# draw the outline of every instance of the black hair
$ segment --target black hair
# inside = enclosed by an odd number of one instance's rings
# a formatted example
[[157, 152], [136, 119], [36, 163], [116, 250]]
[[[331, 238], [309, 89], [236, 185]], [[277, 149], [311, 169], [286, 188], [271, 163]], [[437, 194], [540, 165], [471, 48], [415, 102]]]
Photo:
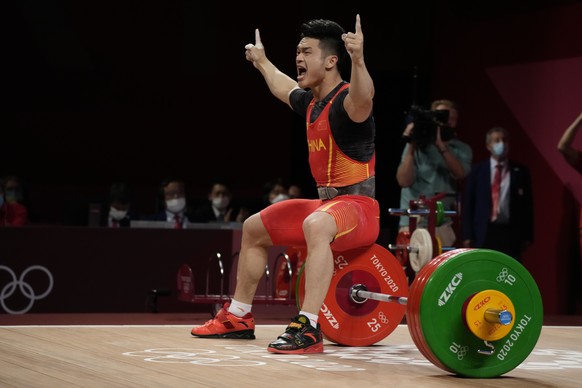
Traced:
[[161, 180], [159, 187], [159, 193], [162, 197], [163, 199], [164, 195], [164, 190], [170, 183], [174, 182], [179, 183], [185, 186], [185, 182], [181, 177], [175, 176], [170, 176]]
[[337, 67], [341, 72], [347, 53], [342, 37], [345, 31], [339, 24], [331, 20], [319, 19], [314, 19], [302, 24], [300, 30], [300, 38], [311, 38], [320, 40], [319, 47], [327, 54], [332, 54], [338, 57]]
[[185, 180], [178, 176], [168, 176], [160, 181], [158, 189], [157, 201], [156, 208], [161, 210], [165, 209], [165, 189], [169, 184], [174, 182], [179, 183], [183, 185], [184, 190], [186, 189], [186, 185]]
[[498, 127], [493, 127], [488, 130], [486, 134], [486, 144], [489, 144], [491, 140], [492, 134], [496, 132], [502, 133], [505, 140], [509, 142], [510, 135], [509, 131], [506, 128], [497, 126]]
[[212, 192], [213, 189], [215, 185], [220, 185], [224, 186], [230, 191], [234, 190], [233, 189], [232, 183], [226, 177], [222, 176], [215, 176], [211, 182], [210, 181], [209, 190], [207, 191]]
[[111, 185], [109, 195], [110, 202], [118, 202], [122, 204], [131, 204], [133, 194], [130, 186], [125, 183], [120, 182], [116, 182]]

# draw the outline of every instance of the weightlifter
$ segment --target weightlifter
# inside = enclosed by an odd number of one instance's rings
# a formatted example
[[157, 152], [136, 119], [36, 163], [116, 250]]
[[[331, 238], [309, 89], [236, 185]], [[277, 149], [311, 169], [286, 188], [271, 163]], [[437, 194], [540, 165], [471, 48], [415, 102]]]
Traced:
[[[318, 188], [319, 199], [291, 199], [275, 203], [248, 218], [243, 225], [242, 242], [237, 271], [237, 285], [232, 300], [224, 305], [214, 318], [191, 330], [191, 334], [197, 337], [254, 339], [255, 322], [251, 310], [257, 286], [264, 273], [270, 245], [307, 247], [304, 302], [301, 310], [279, 337], [268, 345], [269, 352], [298, 354], [323, 352], [322, 334], [318, 324], [318, 315], [330, 285], [334, 267], [332, 251], [343, 251], [371, 245], [376, 242], [379, 232], [379, 205], [375, 198], [375, 126], [373, 116], [374, 85], [364, 60], [364, 39], [359, 14], [355, 22], [355, 32], [347, 32], [334, 21], [320, 19], [308, 21], [301, 26], [300, 40], [296, 48], [296, 80], [281, 72], [267, 57], [260, 37], [259, 30], [255, 30], [255, 44], [245, 45], [245, 56], [263, 76], [272, 94], [305, 119], [310, 169]], [[351, 59], [351, 73], [349, 82], [342, 79], [341, 68], [347, 59]]]

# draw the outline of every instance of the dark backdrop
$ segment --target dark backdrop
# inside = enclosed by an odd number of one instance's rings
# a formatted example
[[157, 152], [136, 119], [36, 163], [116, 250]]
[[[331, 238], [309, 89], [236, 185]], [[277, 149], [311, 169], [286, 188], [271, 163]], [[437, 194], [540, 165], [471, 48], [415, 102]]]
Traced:
[[271, 96], [260, 75], [244, 57], [244, 45], [254, 41], [254, 28], [259, 28], [270, 59], [289, 75], [295, 74], [294, 55], [300, 23], [311, 18], [322, 17], [334, 19], [353, 32], [356, 12], [361, 14], [366, 43], [367, 63], [376, 83], [376, 117], [378, 125], [378, 174], [381, 198], [386, 198], [386, 206], [397, 206], [398, 195], [391, 178], [402, 145], [398, 143], [404, 111], [412, 104], [413, 94], [426, 98], [431, 62], [431, 44], [434, 19], [433, 6], [422, 2], [394, 2], [386, 14], [369, 5], [355, 7], [348, 2], [296, 2], [276, 12], [271, 7], [250, 7], [241, 3], [178, 1], [103, 1], [97, 2], [22, 0], [7, 6], [4, 63], [6, 123], [0, 173], [16, 173], [27, 181], [37, 220], [44, 223], [59, 222], [62, 208], [69, 198], [105, 193], [107, 185], [115, 180], [126, 180], [135, 185], [138, 193], [137, 204], [146, 212], [152, 211], [158, 182], [169, 174], [186, 178], [190, 196], [204, 197], [210, 180], [217, 175], [229, 177], [239, 197], [260, 196], [263, 183], [277, 176], [300, 183], [313, 195], [312, 180], [307, 166], [303, 126], [289, 109]]

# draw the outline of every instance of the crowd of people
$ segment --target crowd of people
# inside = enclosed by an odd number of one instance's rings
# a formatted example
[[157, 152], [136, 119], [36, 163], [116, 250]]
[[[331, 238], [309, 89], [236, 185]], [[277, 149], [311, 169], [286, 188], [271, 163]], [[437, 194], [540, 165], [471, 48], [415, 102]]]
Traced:
[[[156, 197], [151, 200], [152, 206], [145, 210], [137, 205], [136, 190], [129, 181], [115, 181], [103, 189], [103, 193], [97, 192], [81, 197], [77, 196], [64, 205], [57, 219], [49, 221], [38, 221], [31, 211], [31, 202], [28, 197], [28, 190], [23, 179], [16, 175], [11, 174], [0, 178], [0, 226], [20, 226], [40, 224], [54, 224], [72, 226], [84, 226], [117, 228], [130, 227], [133, 221], [150, 221], [164, 223], [177, 229], [185, 229], [192, 223], [241, 223], [253, 213], [272, 203], [286, 199], [303, 197], [302, 187], [297, 184], [289, 184], [281, 177], [268, 180], [257, 191], [262, 193], [253, 198], [241, 198], [235, 196], [235, 191], [229, 181], [223, 178], [216, 178], [209, 184], [207, 198], [188, 195], [187, 190], [188, 182], [182, 177], [165, 177], [159, 184]], [[140, 198], [140, 203], [145, 202]]]

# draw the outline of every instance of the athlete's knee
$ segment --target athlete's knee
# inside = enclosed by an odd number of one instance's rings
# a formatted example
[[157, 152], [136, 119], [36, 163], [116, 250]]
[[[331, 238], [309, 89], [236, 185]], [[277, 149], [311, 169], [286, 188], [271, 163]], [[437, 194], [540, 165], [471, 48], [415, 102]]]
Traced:
[[242, 230], [243, 232], [243, 240], [252, 241], [256, 245], [262, 245], [270, 243], [270, 238], [266, 229], [263, 223], [259, 213], [255, 214], [250, 216], [244, 221]]
[[308, 241], [310, 237], [319, 236], [324, 236], [328, 235], [331, 241], [335, 235], [337, 231], [337, 227], [334, 218], [330, 214], [323, 212], [314, 212], [307, 217], [304, 221], [302, 226], [304, 234]]

